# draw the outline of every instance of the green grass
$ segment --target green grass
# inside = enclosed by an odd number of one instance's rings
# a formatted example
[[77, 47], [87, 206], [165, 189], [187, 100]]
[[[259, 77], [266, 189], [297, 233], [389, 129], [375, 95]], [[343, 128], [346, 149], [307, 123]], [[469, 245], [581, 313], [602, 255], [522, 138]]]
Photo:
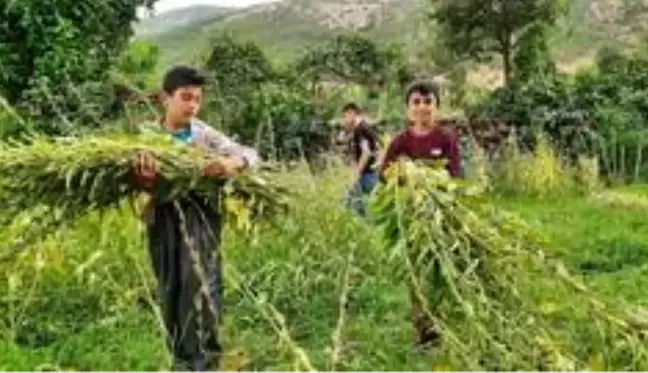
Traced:
[[[500, 204], [519, 213], [525, 220], [544, 232], [555, 245], [554, 251], [568, 266], [570, 270], [584, 275], [586, 283], [602, 294], [611, 297], [620, 297], [633, 303], [648, 304], [648, 279], [645, 275], [648, 271], [648, 230], [644, 230], [645, 222], [645, 210], [609, 205], [583, 198], [579, 199], [547, 201], [526, 199], [514, 200], [498, 200]], [[636, 198], [648, 198], [648, 187], [644, 185], [635, 185], [616, 189], [614, 192]]]
[[[312, 179], [299, 169], [286, 177], [299, 197], [292, 213], [274, 226], [263, 226], [256, 235], [244, 236], [228, 230], [224, 246], [227, 280], [224, 338], [227, 351], [224, 370], [295, 370], [295, 352], [270, 325], [277, 321], [272, 308], [284, 317], [289, 337], [304, 351], [315, 369], [360, 370], [430, 370], [444, 366], [434, 355], [419, 354], [413, 349], [407, 295], [404, 285], [394, 280], [392, 266], [373, 229], [352, 216], [341, 205], [349, 174], [338, 170]], [[169, 362], [157, 313], [155, 288], [140, 222], [129, 211], [112, 211], [101, 224], [96, 216], [87, 217], [71, 230], [33, 248], [18, 259], [0, 262], [0, 368], [6, 370], [167, 370]], [[630, 210], [575, 197], [540, 200], [518, 197], [495, 199], [496, 204], [518, 213], [550, 240], [549, 252], [560, 257], [571, 271], [582, 274], [585, 281], [604, 297], [644, 304], [647, 294], [648, 231], [642, 229], [646, 218], [636, 210]], [[339, 302], [348, 267], [348, 303], [341, 336], [340, 357], [335, 367], [330, 366], [330, 350], [340, 311]], [[648, 196], [648, 186], [634, 186], [621, 191], [628, 194]]]

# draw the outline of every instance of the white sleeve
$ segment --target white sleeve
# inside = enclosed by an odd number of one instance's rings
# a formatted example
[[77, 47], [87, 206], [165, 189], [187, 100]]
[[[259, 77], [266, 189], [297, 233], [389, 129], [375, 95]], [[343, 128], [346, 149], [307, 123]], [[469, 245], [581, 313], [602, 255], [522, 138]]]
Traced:
[[213, 151], [222, 155], [237, 156], [242, 157], [247, 163], [249, 167], [257, 166], [260, 162], [260, 158], [257, 151], [250, 147], [245, 146], [235, 141], [221, 132], [215, 130], [209, 126], [205, 125], [202, 129], [198, 139], [204, 146]]

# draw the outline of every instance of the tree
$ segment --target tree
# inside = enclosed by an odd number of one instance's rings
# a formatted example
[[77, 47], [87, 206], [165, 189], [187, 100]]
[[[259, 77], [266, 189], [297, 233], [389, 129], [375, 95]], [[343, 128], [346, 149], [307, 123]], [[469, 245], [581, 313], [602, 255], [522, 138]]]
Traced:
[[158, 85], [158, 79], [153, 80], [155, 77], [154, 73], [159, 61], [160, 55], [160, 50], [157, 45], [142, 41], [134, 41], [129, 46], [120, 56], [113, 67], [113, 80], [124, 84], [133, 86], [140, 90], [151, 88], [153, 84]]
[[328, 127], [324, 125], [333, 115], [333, 111], [320, 107], [303, 81], [296, 75], [294, 70], [275, 69], [260, 47], [253, 42], [237, 39], [226, 33], [219, 35], [211, 41], [212, 46], [207, 56], [204, 66], [214, 86], [209, 89], [206, 118], [209, 123], [237, 136], [243, 142], [256, 145], [264, 159], [299, 159], [302, 155], [311, 162], [328, 147]]
[[501, 56], [503, 65], [503, 72], [506, 84], [510, 84], [514, 75], [514, 58], [525, 35], [537, 24], [553, 24], [559, 15], [566, 7], [566, 3], [562, 0], [431, 0], [433, 7], [430, 18], [437, 23], [442, 31], [442, 37], [448, 49], [458, 56], [481, 61], [495, 54]]
[[392, 45], [382, 48], [372, 41], [358, 34], [340, 34], [326, 44], [309, 49], [297, 62], [296, 69], [303, 72], [311, 81], [316, 82], [326, 79], [340, 80], [346, 82], [372, 87], [381, 85], [393, 78], [401, 80], [406, 80], [407, 70], [401, 50], [398, 45]]
[[259, 46], [253, 42], [249, 41], [237, 40], [229, 34], [225, 33], [219, 35], [212, 39], [210, 51], [205, 64], [205, 68], [211, 75], [212, 80], [217, 86], [217, 91], [224, 92], [235, 90], [245, 89], [251, 87], [257, 87], [261, 84], [270, 80], [275, 76], [272, 65], [269, 60]]
[[78, 87], [89, 82], [100, 82], [105, 79], [113, 63], [128, 43], [133, 33], [132, 23], [137, 19], [137, 10], [143, 6], [151, 8], [155, 0], [94, 0], [20, 1], [0, 0], [0, 11], [3, 15], [0, 24], [0, 93], [12, 104], [27, 104], [32, 113], [46, 117], [71, 113], [81, 105], [79, 98], [69, 99], [79, 95]]
[[540, 77], [555, 73], [556, 69], [555, 64], [551, 56], [547, 41], [547, 27], [543, 24], [536, 24], [530, 28], [528, 32], [520, 38], [518, 51], [513, 60], [516, 69], [515, 74], [515, 79], [517, 82], [524, 83], [536, 77]]
[[204, 69], [209, 74], [210, 84], [208, 103], [210, 115], [207, 119], [224, 130], [244, 136], [245, 141], [249, 139], [259, 125], [258, 121], [248, 122], [242, 120], [249, 108], [255, 92], [259, 90], [263, 84], [272, 80], [276, 75], [272, 65], [260, 47], [253, 42], [236, 39], [227, 33], [216, 35], [211, 41], [211, 48], [204, 63]]
[[141, 108], [142, 115], [148, 115], [157, 102], [159, 92], [155, 92], [159, 86], [159, 78], [154, 74], [159, 61], [160, 51], [158, 46], [144, 41], [134, 41], [123, 52], [112, 68], [108, 84], [112, 86], [112, 96], [109, 104], [106, 104], [106, 116], [110, 119], [127, 116], [130, 120], [132, 114], [139, 113]]

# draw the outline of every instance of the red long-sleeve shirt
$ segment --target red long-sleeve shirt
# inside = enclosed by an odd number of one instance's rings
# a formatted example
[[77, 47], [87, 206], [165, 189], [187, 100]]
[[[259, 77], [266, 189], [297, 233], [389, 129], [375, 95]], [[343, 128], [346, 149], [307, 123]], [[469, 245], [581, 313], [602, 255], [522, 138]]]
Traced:
[[416, 134], [409, 129], [402, 132], [393, 139], [387, 150], [381, 166], [381, 174], [395, 161], [401, 157], [405, 157], [415, 160], [431, 160], [448, 159], [447, 168], [452, 177], [459, 177], [461, 164], [460, 153], [460, 148], [458, 138], [455, 134], [450, 131], [437, 125], [432, 131], [426, 134]]

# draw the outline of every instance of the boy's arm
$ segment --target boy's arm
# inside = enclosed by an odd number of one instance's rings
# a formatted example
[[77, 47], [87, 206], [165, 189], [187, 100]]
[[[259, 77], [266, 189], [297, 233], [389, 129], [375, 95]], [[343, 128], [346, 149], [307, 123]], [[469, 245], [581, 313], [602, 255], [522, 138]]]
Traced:
[[356, 177], [360, 178], [367, 165], [371, 155], [371, 150], [369, 146], [369, 143], [367, 139], [361, 139], [360, 144], [361, 155], [357, 164]]
[[203, 143], [204, 146], [213, 151], [220, 154], [241, 158], [248, 169], [256, 166], [260, 163], [260, 158], [257, 151], [253, 148], [242, 145], [224, 134], [215, 130], [210, 127], [205, 127], [198, 141]]
[[449, 161], [448, 170], [452, 177], [459, 177], [461, 172], [461, 156], [460, 151], [459, 138], [454, 134], [450, 134], [448, 140], [448, 155]]
[[214, 134], [210, 146], [212, 148], [219, 153], [242, 158], [246, 164], [247, 167], [255, 167], [260, 163], [260, 159], [256, 150], [250, 147], [245, 146], [235, 141], [222, 133], [214, 131]]
[[384, 173], [389, 167], [397, 158], [399, 156], [400, 148], [400, 136], [396, 136], [390, 143], [388, 147], [386, 152], [385, 152], [381, 163], [379, 172], [381, 180], [385, 181]]

